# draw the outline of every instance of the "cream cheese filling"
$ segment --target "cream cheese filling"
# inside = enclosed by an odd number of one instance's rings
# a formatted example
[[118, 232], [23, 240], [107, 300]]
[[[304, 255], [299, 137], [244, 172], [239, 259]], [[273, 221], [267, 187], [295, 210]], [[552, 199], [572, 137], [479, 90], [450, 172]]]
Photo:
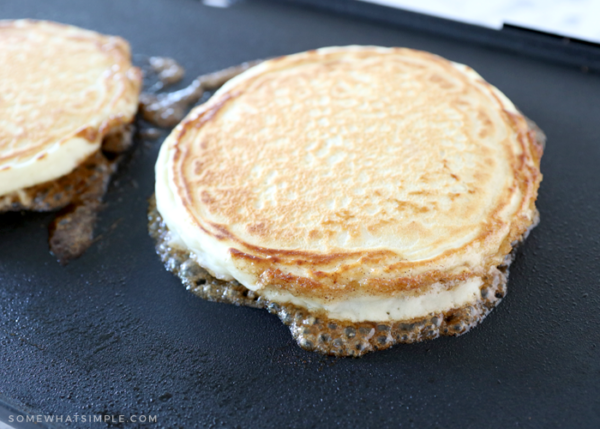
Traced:
[[99, 149], [101, 144], [101, 138], [93, 143], [81, 137], [74, 137], [55, 144], [46, 151], [24, 161], [0, 167], [0, 196], [1, 196], [61, 177], [71, 172], [84, 160]]
[[306, 308], [312, 311], [324, 310], [330, 318], [338, 320], [349, 320], [355, 322], [366, 321], [383, 322], [409, 320], [426, 316], [432, 313], [437, 313], [474, 303], [478, 300], [483, 282], [480, 277], [473, 277], [458, 284], [453, 288], [448, 290], [440, 283], [435, 284], [426, 292], [417, 296], [409, 295], [389, 297], [367, 296], [353, 297], [349, 299], [330, 302], [321, 302], [313, 299], [296, 297], [288, 292], [265, 290], [261, 292], [269, 301], [280, 303], [289, 303]]

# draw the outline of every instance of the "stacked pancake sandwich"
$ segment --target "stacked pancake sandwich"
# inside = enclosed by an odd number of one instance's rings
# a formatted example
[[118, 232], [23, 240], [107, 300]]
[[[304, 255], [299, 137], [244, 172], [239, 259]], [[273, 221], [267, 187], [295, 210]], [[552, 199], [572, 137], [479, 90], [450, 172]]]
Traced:
[[150, 205], [150, 229], [166, 267], [179, 276], [191, 291], [205, 299], [264, 308], [278, 315], [302, 348], [340, 356], [356, 356], [396, 344], [465, 333], [482, 320], [505, 295], [508, 271], [516, 247], [539, 221], [535, 203], [541, 176], [539, 168], [544, 135], [499, 91], [470, 68], [424, 52], [407, 49], [351, 46], [321, 49], [265, 61], [227, 82], [208, 102], [194, 109], [163, 143], [156, 166], [155, 204]]
[[142, 79], [141, 71], [131, 65], [129, 45], [120, 37], [110, 37], [71, 26], [42, 21], [17, 20], [0, 22], [0, 211], [28, 210], [47, 211], [64, 207], [91, 186], [98, 186], [98, 179], [109, 177], [110, 163], [108, 158], [123, 151], [130, 143], [129, 126], [136, 114]]

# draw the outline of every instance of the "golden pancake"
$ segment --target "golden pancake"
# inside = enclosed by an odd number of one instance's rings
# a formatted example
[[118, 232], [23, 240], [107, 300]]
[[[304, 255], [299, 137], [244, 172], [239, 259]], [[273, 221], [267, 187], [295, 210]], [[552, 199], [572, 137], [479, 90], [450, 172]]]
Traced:
[[99, 150], [104, 137], [130, 123], [136, 113], [141, 82], [141, 72], [131, 65], [129, 46], [122, 38], [103, 35], [71, 26], [42, 21], [17, 20], [0, 22], [0, 143], [0, 198], [7, 195], [10, 200], [27, 188], [53, 180], [68, 174]]
[[[157, 163], [155, 234], [159, 236], [164, 260], [177, 253], [200, 266], [210, 277], [245, 291], [283, 318], [280, 310], [311, 315], [339, 327], [387, 326], [385, 341], [377, 345], [374, 334], [358, 343], [338, 342], [325, 325], [312, 331], [312, 340], [303, 339], [300, 327], [291, 330], [304, 347], [341, 355], [355, 355], [396, 343], [465, 332], [482, 318], [501, 299], [513, 248], [539, 220], [534, 203], [541, 178], [539, 168], [542, 146], [528, 122], [504, 95], [471, 69], [424, 52], [407, 49], [352, 46], [343, 48], [326, 48], [266, 61], [226, 83], [207, 103], [193, 110], [164, 143]], [[396, 325], [441, 319], [426, 329], [431, 335], [392, 334]], [[207, 276], [197, 285], [171, 264], [192, 289], [206, 288]], [[468, 308], [475, 309], [453, 319], [447, 315]], [[455, 320], [464, 322], [459, 329], [445, 329]], [[216, 300], [210, 288], [201, 294]]]

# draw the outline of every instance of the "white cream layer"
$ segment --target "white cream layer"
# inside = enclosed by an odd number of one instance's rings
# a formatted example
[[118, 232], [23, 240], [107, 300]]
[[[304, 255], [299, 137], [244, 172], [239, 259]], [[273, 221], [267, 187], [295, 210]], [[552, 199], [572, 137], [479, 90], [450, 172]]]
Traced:
[[58, 142], [46, 151], [22, 162], [7, 165], [0, 169], [0, 196], [35, 185], [50, 181], [70, 173], [88, 157], [99, 149], [102, 141], [99, 137], [98, 141], [92, 142], [80, 137], [74, 137], [61, 142]]
[[474, 277], [460, 283], [452, 289], [448, 290], [438, 283], [433, 285], [429, 291], [423, 294], [415, 296], [410, 295], [385, 298], [374, 296], [364, 296], [331, 302], [321, 302], [311, 299], [295, 297], [288, 292], [277, 292], [266, 290], [260, 292], [270, 301], [280, 303], [289, 303], [306, 308], [312, 311], [325, 310], [329, 317], [338, 320], [349, 320], [354, 322], [367, 321], [380, 322], [408, 320], [425, 316], [432, 313], [437, 313], [452, 309], [459, 308], [477, 301], [480, 295], [480, 288], [483, 283], [481, 277]]

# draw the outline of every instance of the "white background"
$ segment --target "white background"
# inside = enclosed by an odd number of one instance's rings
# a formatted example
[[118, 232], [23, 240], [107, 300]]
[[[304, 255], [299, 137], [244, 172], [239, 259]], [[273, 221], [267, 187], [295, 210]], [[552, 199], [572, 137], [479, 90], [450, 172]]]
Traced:
[[361, 0], [400, 8], [408, 10], [483, 26], [498, 29], [505, 23], [555, 34], [600, 43], [600, 0]]

